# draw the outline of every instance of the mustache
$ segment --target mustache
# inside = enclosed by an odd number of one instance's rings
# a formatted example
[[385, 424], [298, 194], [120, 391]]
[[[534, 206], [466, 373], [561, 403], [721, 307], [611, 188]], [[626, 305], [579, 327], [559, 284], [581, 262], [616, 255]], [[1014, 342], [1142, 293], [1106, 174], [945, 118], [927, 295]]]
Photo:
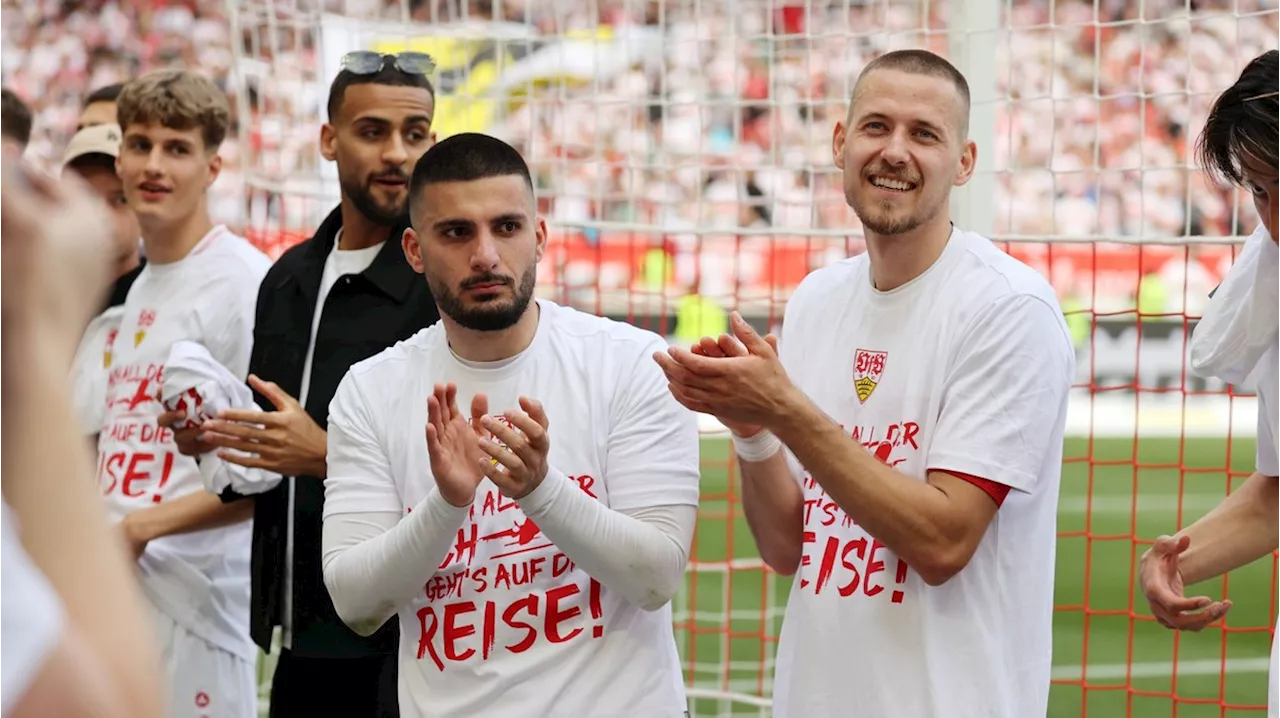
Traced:
[[410, 178], [405, 172], [398, 171], [385, 172], [373, 175], [370, 176], [370, 182], [385, 180], [399, 180], [408, 183]]
[[901, 181], [913, 184], [921, 184], [921, 178], [910, 172], [902, 173], [893, 171], [886, 167], [872, 167], [865, 172], [867, 177], [876, 176], [886, 179]]
[[486, 273], [473, 276], [462, 282], [460, 286], [461, 290], [467, 290], [476, 286], [486, 284], [495, 284], [514, 285], [514, 279], [493, 273]]

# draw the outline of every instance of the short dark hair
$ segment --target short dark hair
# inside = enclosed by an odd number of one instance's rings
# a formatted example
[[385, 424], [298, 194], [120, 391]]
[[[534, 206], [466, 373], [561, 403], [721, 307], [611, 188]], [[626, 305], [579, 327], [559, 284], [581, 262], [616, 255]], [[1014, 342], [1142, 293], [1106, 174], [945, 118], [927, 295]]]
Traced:
[[376, 73], [364, 75], [353, 73], [345, 69], [340, 71], [331, 84], [327, 106], [329, 122], [335, 121], [339, 113], [347, 88], [354, 85], [365, 84], [376, 84], [390, 86], [417, 87], [424, 89], [435, 99], [434, 89], [427, 75], [407, 73], [396, 67], [394, 56], [384, 54], [382, 68]]
[[18, 95], [8, 88], [1, 88], [0, 93], [0, 134], [16, 141], [24, 148], [29, 143], [33, 125], [33, 114], [31, 109]]
[[94, 90], [84, 99], [82, 107], [87, 107], [93, 104], [103, 102], [117, 102], [120, 95], [124, 88], [124, 83], [115, 83]]
[[409, 185], [410, 208], [411, 216], [416, 216], [422, 190], [429, 185], [444, 182], [466, 182], [501, 176], [517, 175], [522, 177], [533, 193], [533, 183], [529, 167], [519, 152], [509, 144], [495, 137], [478, 133], [461, 133], [447, 138], [435, 144], [416, 163]]
[[950, 81], [955, 87], [963, 105], [962, 138], [967, 136], [971, 99], [970, 88], [964, 75], [946, 59], [930, 51], [919, 49], [907, 49], [888, 52], [877, 57], [864, 66], [855, 85], [855, 90], [864, 78], [874, 71], [883, 69], [894, 70], [907, 73], [931, 76]]
[[1279, 52], [1271, 50], [1253, 59], [1245, 68], [1235, 83], [1215, 100], [1197, 142], [1196, 154], [1201, 164], [1211, 175], [1237, 186], [1247, 183], [1242, 162], [1249, 157], [1265, 162], [1272, 168], [1277, 168], [1278, 100]]

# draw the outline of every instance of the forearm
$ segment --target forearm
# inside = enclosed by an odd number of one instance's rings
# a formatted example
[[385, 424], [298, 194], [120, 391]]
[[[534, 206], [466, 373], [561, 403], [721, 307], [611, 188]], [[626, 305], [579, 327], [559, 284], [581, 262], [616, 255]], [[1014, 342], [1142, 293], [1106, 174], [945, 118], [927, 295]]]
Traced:
[[469, 514], [470, 507], [453, 507], [434, 489], [402, 519], [397, 513], [342, 514], [326, 517], [323, 526], [323, 572], [325, 583], [338, 615], [352, 630], [361, 635], [371, 635], [402, 607], [408, 604], [436, 572], [448, 553], [456, 534]]
[[747, 522], [762, 558], [771, 569], [783, 575], [793, 575], [799, 566], [803, 550], [803, 492], [792, 476], [783, 451], [779, 451], [769, 458], [758, 462], [740, 461], [743, 508]]
[[528, 518], [532, 519], [549, 539], [577, 565], [607, 588], [620, 594], [631, 603], [649, 611], [658, 610], [668, 603], [682, 584], [696, 517], [696, 505], [656, 507], [629, 515], [612, 509], [582, 491], [564, 474], [552, 468], [543, 481], [534, 491], [517, 502]]
[[1218, 576], [1262, 557], [1277, 548], [1278, 517], [1277, 478], [1255, 473], [1239, 488], [1204, 516], [1179, 532], [1178, 536], [1191, 536], [1190, 547], [1178, 558], [1185, 585], [1190, 585]]
[[6, 406], [5, 443], [8, 450], [3, 453], [4, 495], [22, 526], [23, 543], [31, 557], [62, 599], [69, 620], [90, 651], [107, 666], [114, 684], [121, 688], [133, 715], [159, 715], [159, 666], [151, 623], [122, 543], [112, 540], [109, 522], [94, 481], [92, 459], [86, 450], [66, 388], [65, 367], [56, 360], [32, 361], [21, 381], [7, 386]]
[[148, 541], [164, 537], [229, 526], [249, 519], [253, 517], [254, 504], [250, 502], [223, 503], [219, 497], [203, 491], [197, 491], [184, 496], [133, 512], [126, 517], [130, 532]]
[[942, 582], [948, 567], [963, 561], [952, 555], [963, 535], [964, 525], [948, 511], [948, 496], [929, 482], [907, 477], [877, 459], [849, 436], [806, 398], [799, 396], [788, 403], [789, 408], [771, 429], [791, 451], [830, 498], [855, 522], [904, 560], [929, 583]]

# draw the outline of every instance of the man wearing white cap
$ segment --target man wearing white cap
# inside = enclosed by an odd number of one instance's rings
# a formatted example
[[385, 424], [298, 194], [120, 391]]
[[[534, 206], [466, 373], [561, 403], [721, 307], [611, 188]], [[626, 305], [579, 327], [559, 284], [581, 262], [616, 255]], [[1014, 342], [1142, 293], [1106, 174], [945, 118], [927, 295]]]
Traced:
[[122, 133], [119, 126], [114, 124], [102, 124], [84, 128], [73, 136], [63, 156], [62, 172], [78, 175], [101, 197], [108, 207], [112, 218], [115, 251], [113, 255], [115, 284], [102, 312], [92, 320], [86, 329], [72, 367], [73, 397], [78, 414], [82, 419], [85, 433], [91, 436], [98, 434], [104, 409], [107, 380], [106, 368], [120, 320], [120, 313], [129, 289], [141, 271], [143, 264], [139, 248], [140, 229], [135, 215], [125, 200], [122, 181], [117, 174], [115, 164], [120, 148]]

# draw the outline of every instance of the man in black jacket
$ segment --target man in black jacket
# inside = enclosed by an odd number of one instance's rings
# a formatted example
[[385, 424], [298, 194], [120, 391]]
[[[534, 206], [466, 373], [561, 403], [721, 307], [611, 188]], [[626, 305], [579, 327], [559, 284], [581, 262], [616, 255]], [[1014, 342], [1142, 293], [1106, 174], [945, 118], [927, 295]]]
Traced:
[[[327, 123], [321, 131], [321, 152], [338, 166], [342, 203], [322, 223], [313, 238], [285, 252], [260, 285], [249, 380], [265, 412], [225, 412], [221, 420], [204, 422], [197, 437], [183, 436], [191, 453], [227, 448], [250, 453], [224, 455], [240, 465], [264, 468], [286, 477], [275, 489], [250, 498], [256, 501], [253, 545], [251, 633], [257, 645], [270, 652], [274, 626], [283, 626], [282, 649], [272, 683], [271, 717], [329, 715], [347, 718], [398, 716], [396, 669], [398, 627], [394, 618], [368, 639], [351, 632], [337, 616], [321, 576], [321, 538], [328, 404], [349, 367], [434, 323], [440, 317], [427, 286], [404, 259], [400, 239], [407, 222], [408, 180], [418, 159], [433, 143], [434, 94], [428, 79], [431, 58], [415, 52], [384, 56], [373, 53], [350, 53], [331, 87]], [[228, 492], [224, 502], [245, 498]]]

